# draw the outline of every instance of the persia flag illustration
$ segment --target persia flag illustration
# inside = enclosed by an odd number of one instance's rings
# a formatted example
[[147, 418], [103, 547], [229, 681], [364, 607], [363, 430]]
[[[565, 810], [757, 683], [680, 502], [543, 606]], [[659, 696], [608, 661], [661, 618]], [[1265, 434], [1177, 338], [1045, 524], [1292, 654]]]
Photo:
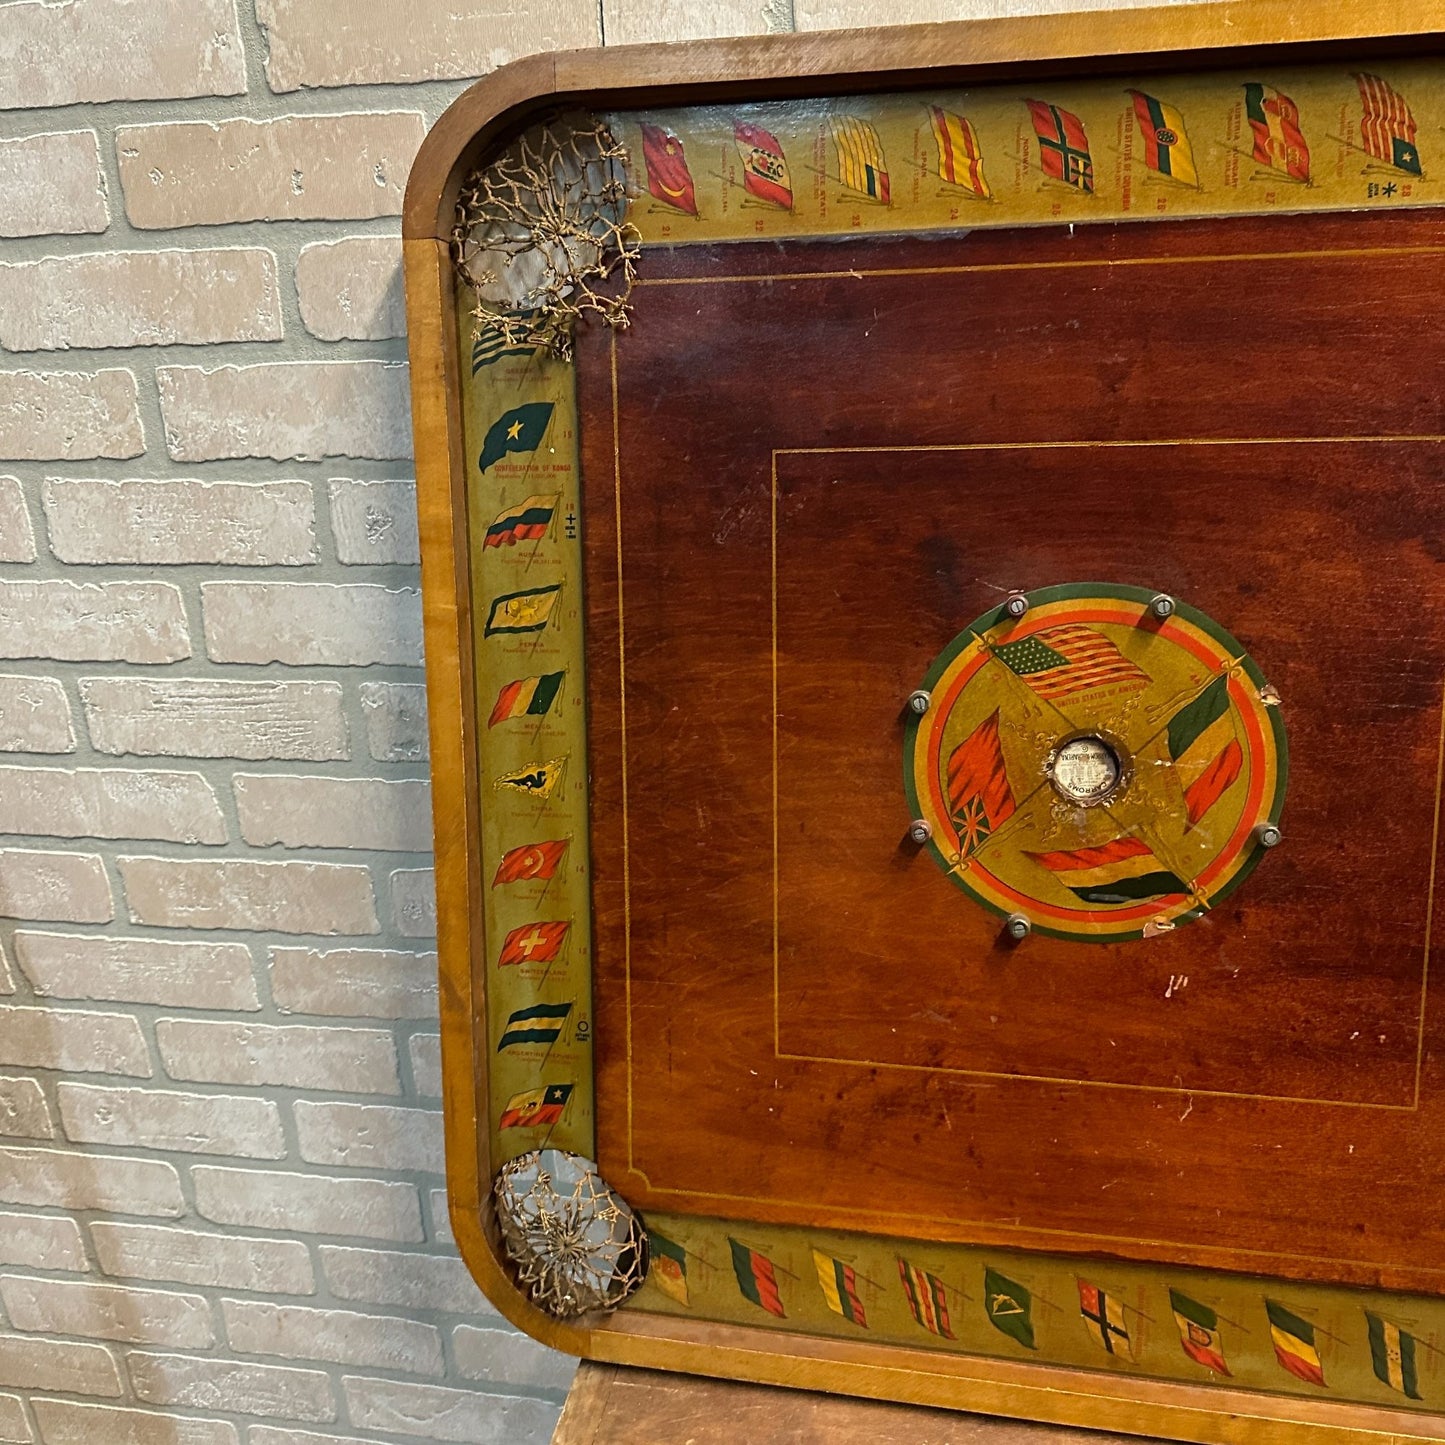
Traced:
[[693, 180], [688, 166], [682, 141], [670, 132], [655, 125], [643, 123], [641, 127], [643, 139], [643, 154], [650, 194], [663, 203], [694, 216], [698, 214]]
[[1228, 695], [1228, 677], [1221, 673], [1193, 700], [1172, 717], [1166, 729], [1167, 746], [1184, 792], [1188, 829], [1197, 825], [1243, 773], [1244, 753], [1235, 733], [1233, 714]]
[[929, 110], [935, 142], [938, 150], [939, 175], [943, 181], [963, 188], [984, 199], [992, 198], [984, 173], [982, 155], [976, 131], [967, 117], [930, 105]]
[[792, 210], [793, 198], [789, 170], [781, 145], [776, 136], [762, 127], [748, 123], [735, 123], [734, 137], [744, 174], [744, 187], [748, 194], [782, 208]]
[[1080, 849], [1025, 854], [1032, 862], [1055, 875], [1059, 882], [1083, 902], [1095, 905], [1119, 905], [1171, 895], [1188, 894], [1188, 885], [1164, 866], [1145, 843], [1133, 837], [1123, 837], [1102, 845]]
[[768, 1312], [783, 1319], [785, 1315], [778, 1288], [774, 1266], [768, 1257], [729, 1237], [733, 1268], [741, 1292], [746, 1299]]
[[1171, 1307], [1179, 1331], [1183, 1350], [1192, 1360], [1217, 1374], [1226, 1376], [1230, 1374], [1225, 1361], [1219, 1329], [1217, 1312], [1177, 1290], [1170, 1288]]
[[1041, 167], [1046, 175], [1090, 194], [1094, 192], [1094, 172], [1087, 133], [1081, 119], [1073, 113], [1050, 103], [1033, 100], [1026, 100], [1039, 144]]
[[1244, 87], [1246, 95], [1245, 108], [1253, 136], [1253, 158], [1257, 163], [1283, 172], [1294, 180], [1306, 183], [1310, 181], [1310, 151], [1300, 126], [1298, 108], [1292, 98], [1277, 89], [1261, 83], [1247, 83]]
[[1356, 78], [1363, 106], [1361, 131], [1364, 148], [1370, 155], [1395, 168], [1415, 176], [1422, 175], [1420, 159], [1416, 146], [1417, 124], [1410, 108], [1402, 96], [1380, 77], [1372, 74], [1357, 74]]
[[1016, 809], [1016, 803], [1008, 781], [999, 733], [999, 710], [995, 709], [952, 753], [948, 762], [947, 782], [949, 814], [958, 833], [962, 854], [968, 858]]

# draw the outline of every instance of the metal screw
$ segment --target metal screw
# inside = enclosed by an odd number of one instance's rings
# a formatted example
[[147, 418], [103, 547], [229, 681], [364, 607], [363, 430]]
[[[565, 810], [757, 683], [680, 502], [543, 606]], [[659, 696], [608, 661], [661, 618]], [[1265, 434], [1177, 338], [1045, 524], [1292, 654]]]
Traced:
[[1156, 619], [1165, 620], [1176, 612], [1176, 600], [1167, 594], [1160, 593], [1155, 595], [1149, 603], [1149, 611]]
[[1004, 610], [1008, 616], [1016, 620], [1021, 618], [1028, 612], [1030, 605], [1029, 599], [1021, 592], [1014, 592], [1009, 594], [1004, 604]]
[[1021, 913], [1012, 913], [1006, 918], [1005, 929], [1008, 936], [1015, 941], [1020, 941], [1029, 936], [1032, 930], [1032, 924], [1028, 917]]
[[907, 701], [907, 706], [912, 713], [921, 716], [927, 713], [931, 704], [931, 695], [927, 690], [919, 689], [911, 693]]
[[926, 820], [918, 819], [909, 824], [908, 835], [911, 841], [919, 845], [925, 844], [932, 838], [932, 830], [930, 825]]
[[1255, 840], [1262, 847], [1268, 849], [1276, 847], [1282, 840], [1282, 833], [1278, 826], [1272, 823], [1265, 822], [1258, 825], [1254, 831]]

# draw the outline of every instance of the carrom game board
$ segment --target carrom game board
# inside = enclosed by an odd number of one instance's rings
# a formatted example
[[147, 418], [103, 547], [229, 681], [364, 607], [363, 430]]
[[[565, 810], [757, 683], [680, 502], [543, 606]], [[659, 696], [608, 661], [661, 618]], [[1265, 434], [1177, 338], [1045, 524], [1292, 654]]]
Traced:
[[458, 1243], [497, 1307], [545, 1342], [589, 1357], [1201, 1440], [1445, 1439], [1445, 1103], [1440, 996], [1430, 986], [1445, 726], [1445, 379], [1437, 313], [1445, 296], [1445, 14], [1257, 4], [1125, 12], [537, 59], [475, 86], [433, 131], [409, 188], [406, 238], [433, 736], [449, 1177]]

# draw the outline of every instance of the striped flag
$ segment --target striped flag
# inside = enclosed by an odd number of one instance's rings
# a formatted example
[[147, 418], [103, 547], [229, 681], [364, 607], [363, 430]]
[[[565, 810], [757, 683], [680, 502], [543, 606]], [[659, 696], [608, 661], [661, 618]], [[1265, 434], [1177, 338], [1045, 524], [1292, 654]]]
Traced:
[[1266, 1298], [1265, 1302], [1272, 1342], [1279, 1364], [1290, 1374], [1308, 1383], [1323, 1387], [1326, 1383], [1316, 1343], [1314, 1326], [1279, 1302]]
[[483, 547], [514, 546], [520, 541], [544, 539], [550, 530], [555, 512], [560, 499], [558, 494], [530, 496], [520, 503], [504, 510], [487, 527], [483, 540]]
[[864, 194], [884, 205], [890, 203], [890, 182], [883, 150], [878, 134], [871, 124], [851, 116], [836, 115], [830, 118], [830, 127], [837, 149], [841, 180], [846, 187]]
[[944, 1284], [938, 1277], [913, 1265], [900, 1256], [897, 1261], [900, 1275], [911, 1312], [916, 1322], [927, 1331], [943, 1338], [953, 1339], [949, 1318]]
[[938, 153], [939, 176], [943, 181], [960, 187], [984, 199], [991, 199], [991, 192], [984, 175], [982, 156], [976, 131], [967, 118], [937, 106], [929, 106], [929, 112]]
[[1414, 116], [1404, 98], [1379, 76], [1362, 73], [1355, 75], [1363, 106], [1361, 131], [1364, 148], [1370, 155], [1393, 167], [1415, 176], [1422, 175], [1420, 159], [1416, 148], [1417, 126]]
[[1130, 90], [1145, 149], [1146, 163], [1151, 170], [1191, 186], [1199, 186], [1199, 181], [1191, 149], [1180, 112], [1172, 106], [1141, 91]]
[[501, 687], [488, 721], [488, 728], [496, 727], [501, 722], [527, 716], [546, 716], [561, 688], [566, 672], [560, 672], [514, 680]]
[[850, 1322], [866, 1329], [867, 1325], [863, 1306], [857, 1292], [856, 1274], [853, 1268], [841, 1261], [814, 1249], [812, 1253], [821, 1290], [829, 1309]]
[[649, 1252], [650, 1264], [648, 1277], [652, 1279], [665, 1294], [684, 1306], [689, 1304], [686, 1251], [683, 1246], [653, 1231], [649, 1231]]
[[950, 816], [959, 835], [960, 848], [964, 857], [971, 856], [998, 827], [1016, 811], [1016, 804], [1008, 781], [999, 734], [999, 709], [994, 710], [949, 757], [947, 778]]
[[573, 1084], [555, 1084], [513, 1095], [509, 1100], [499, 1120], [499, 1130], [523, 1127], [551, 1126], [560, 1121], [574, 1088]]
[[[539, 349], [539, 344], [509, 341], [505, 334], [494, 325], [482, 324], [474, 338], [471, 355], [471, 366], [473, 376], [481, 369], [507, 357], [520, 356], [530, 356]], [[523, 313], [521, 320], [540, 313]]]
[[1294, 180], [1307, 183], [1310, 179], [1310, 154], [1308, 145], [1300, 128], [1298, 107], [1289, 95], [1261, 83], [1245, 83], [1246, 111], [1253, 135], [1253, 158], [1258, 164], [1282, 171]]
[[1422, 1399], [1418, 1387], [1415, 1337], [1394, 1323], [1370, 1311], [1365, 1310], [1373, 1369], [1377, 1378], [1390, 1388], [1412, 1399]]
[[768, 1257], [729, 1237], [732, 1263], [740, 1290], [746, 1299], [768, 1312], [780, 1318], [786, 1317], [779, 1293], [774, 1265]]
[[544, 1044], [550, 1046], [558, 1040], [573, 1006], [569, 1001], [564, 1004], [542, 1004], [515, 1011], [509, 1016], [497, 1046], [497, 1052], [522, 1044]]
[[1245, 756], [1236, 735], [1233, 713], [1228, 694], [1228, 676], [1222, 673], [1170, 719], [1166, 731], [1167, 746], [1184, 793], [1188, 830], [1197, 825], [1241, 776]]
[[1147, 687], [1151, 679], [1098, 630], [1081, 624], [1062, 624], [996, 648], [995, 655], [1041, 697], [1053, 701], [1105, 687], [1120, 692], [1132, 692]]
[[1093, 905], [1119, 905], [1172, 895], [1188, 895], [1188, 885], [1163, 865], [1146, 844], [1134, 837], [1123, 837], [1099, 846], [1080, 849], [1025, 854], [1032, 862], [1051, 873], [1083, 902]]
[[1212, 1309], [1171, 1287], [1170, 1292], [1171, 1307], [1179, 1331], [1183, 1350], [1192, 1360], [1219, 1375], [1230, 1376], [1223, 1353], [1217, 1313]]

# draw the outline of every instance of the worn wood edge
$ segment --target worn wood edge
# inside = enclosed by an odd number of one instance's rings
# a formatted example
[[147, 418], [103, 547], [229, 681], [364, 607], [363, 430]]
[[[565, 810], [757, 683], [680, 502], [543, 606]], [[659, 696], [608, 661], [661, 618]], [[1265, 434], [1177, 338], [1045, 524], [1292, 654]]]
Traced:
[[456, 327], [451, 265], [447, 244], [429, 238], [403, 241], [415, 452], [432, 777], [441, 1045], [449, 1213], [459, 1252], [487, 1298], [508, 1320], [544, 1343], [574, 1354], [582, 1353], [586, 1334], [543, 1315], [518, 1290], [504, 1264], [494, 1229], [489, 1231], [490, 1166], [484, 1001], [473, 987], [473, 960], [484, 957], [480, 895], [480, 796], [476, 768], [471, 609], [462, 423], [455, 377]]
[[607, 1400], [622, 1371], [619, 1367], [585, 1361], [579, 1369], [569, 1392], [550, 1445], [593, 1445], [597, 1432], [597, 1424], [603, 1416]]
[[833, 91], [903, 89], [1003, 76], [1011, 66], [1039, 74], [1060, 64], [1224, 64], [1233, 53], [1260, 47], [1314, 49], [1335, 44], [1410, 40], [1437, 48], [1445, 39], [1445, 0], [1310, 0], [1209, 0], [1205, 3], [955, 21], [925, 25], [745, 37], [554, 52], [510, 63], [473, 84], [447, 108], [425, 139], [410, 173], [403, 209], [403, 237], [447, 237], [461, 179], [501, 133], [519, 128], [528, 115], [565, 101], [604, 93], [608, 105], [703, 103], [737, 97], [764, 99], [818, 93], [820, 81]]

